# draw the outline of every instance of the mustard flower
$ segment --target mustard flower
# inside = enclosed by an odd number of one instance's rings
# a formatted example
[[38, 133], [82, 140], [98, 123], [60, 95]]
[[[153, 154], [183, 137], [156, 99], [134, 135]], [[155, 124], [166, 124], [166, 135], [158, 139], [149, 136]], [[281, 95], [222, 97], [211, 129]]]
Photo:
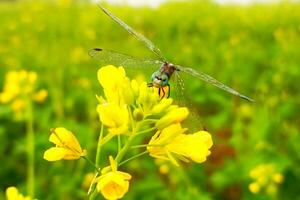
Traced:
[[24, 197], [21, 193], [20, 194], [17, 188], [12, 186], [13, 187], [8, 187], [6, 190], [6, 196], [7, 200], [31, 200], [32, 198], [28, 196]]
[[41, 90], [40, 90], [36, 93], [33, 95], [33, 99], [35, 102], [42, 103], [44, 102], [48, 95], [48, 91], [44, 89], [43, 89]]
[[188, 109], [185, 107], [179, 107], [175, 106], [164, 116], [157, 121], [156, 126], [160, 130], [170, 125], [175, 123], [179, 123], [186, 119], [189, 113]]
[[251, 170], [249, 174], [250, 176], [253, 180], [249, 185], [249, 190], [253, 193], [257, 193], [261, 191], [265, 191], [269, 194], [272, 195], [277, 192], [277, 189], [278, 185], [282, 183], [284, 179], [284, 176], [276, 170], [276, 166], [273, 164], [260, 164]]
[[16, 113], [21, 113], [26, 107], [28, 103], [28, 100], [32, 100], [40, 103], [44, 101], [48, 94], [46, 90], [42, 90], [36, 91], [36, 89], [37, 73], [32, 71], [27, 71], [23, 70], [17, 71], [12, 70], [7, 73], [5, 77], [4, 85], [3, 90], [0, 94], [0, 103], [2, 103], [6, 104], [10, 103], [12, 108], [15, 112]]
[[109, 157], [110, 161], [110, 165], [111, 171], [109, 172], [104, 172], [97, 180], [97, 190], [103, 195], [105, 199], [113, 200], [122, 198], [127, 192], [129, 188], [129, 180], [131, 179], [131, 175], [127, 173], [119, 171], [117, 171], [117, 164], [114, 159], [111, 156]]
[[183, 134], [188, 129], [183, 129], [179, 123], [170, 125], [162, 130], [157, 131], [155, 135], [151, 139], [148, 145], [147, 149], [151, 156], [158, 158], [165, 159], [172, 161], [175, 165], [179, 165], [178, 164], [175, 158], [180, 159], [184, 161], [188, 161], [188, 159], [195, 161], [193, 162], [201, 163], [205, 161], [207, 156], [210, 155], [210, 149], [213, 143], [211, 137], [209, 133], [205, 131], [200, 131], [193, 134]]
[[131, 90], [131, 85], [130, 81], [126, 76], [124, 68], [122, 67], [117, 68], [111, 65], [109, 65], [99, 69], [97, 74], [99, 83], [103, 87], [105, 96], [108, 103], [116, 103], [122, 105], [127, 104], [127, 105], [132, 103], [133, 99], [133, 93]]
[[64, 159], [67, 160], [71, 160], [78, 159], [82, 156], [86, 156], [86, 151], [82, 149], [78, 141], [74, 135], [73, 134], [73, 133], [64, 128], [56, 128], [51, 130], [51, 134], [49, 138], [49, 141], [55, 144], [56, 146], [49, 149], [45, 151], [44, 155], [44, 159], [48, 161], [56, 161]]
[[126, 133], [128, 129], [129, 117], [129, 115], [128, 110], [126, 105], [121, 105], [121, 106], [115, 103], [104, 103], [97, 106], [97, 111], [99, 115], [100, 121], [107, 127], [108, 127], [109, 132], [116, 135], [119, 134]]

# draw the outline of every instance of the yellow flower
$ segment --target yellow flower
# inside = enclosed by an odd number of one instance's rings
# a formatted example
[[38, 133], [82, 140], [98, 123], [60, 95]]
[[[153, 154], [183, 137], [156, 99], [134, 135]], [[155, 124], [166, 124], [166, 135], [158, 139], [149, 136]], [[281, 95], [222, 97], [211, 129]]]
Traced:
[[44, 155], [44, 159], [50, 161], [55, 161], [63, 159], [68, 160], [78, 159], [82, 156], [86, 156], [86, 151], [82, 149], [78, 141], [75, 136], [71, 132], [64, 128], [56, 128], [51, 130], [51, 134], [49, 138], [49, 141], [55, 144], [56, 146], [49, 149], [45, 151]]
[[255, 182], [251, 183], [249, 186], [249, 190], [253, 193], [255, 194], [259, 192], [260, 190], [261, 189], [259, 184]]
[[0, 94], [0, 102], [3, 103], [11, 103], [11, 106], [13, 110], [17, 113], [21, 114], [27, 105], [29, 105], [25, 103], [29, 100], [27, 99], [34, 100], [40, 102], [46, 98], [47, 94], [48, 94], [46, 90], [41, 90], [36, 93], [35, 90], [36, 83], [37, 79], [37, 73], [32, 71], [24, 71], [26, 70], [15, 71], [13, 70], [6, 73], [3, 90]]
[[94, 173], [89, 173], [85, 175], [83, 181], [81, 185], [82, 188], [87, 189], [88, 189], [92, 182], [93, 182], [95, 175]]
[[99, 69], [97, 74], [99, 83], [100, 83], [104, 90], [104, 93], [108, 103], [112, 103], [110, 102], [116, 103], [121, 105], [126, 104], [131, 104], [133, 100], [133, 93], [131, 89], [131, 85], [130, 81], [126, 76], [126, 74], [124, 68], [122, 67], [117, 68], [117, 67], [110, 65], [109, 65]]
[[158, 158], [170, 160], [176, 165], [178, 164], [174, 156], [184, 161], [188, 161], [188, 159], [192, 160], [198, 163], [205, 162], [206, 158], [210, 153], [209, 149], [210, 149], [213, 143], [211, 137], [209, 133], [205, 131], [200, 131], [196, 133], [192, 134], [183, 134], [188, 129], [182, 129], [180, 124], [179, 123], [173, 124], [156, 133], [151, 139], [147, 148], [151, 156]]
[[87, 60], [88, 58], [83, 47], [77, 46], [79, 47], [74, 47], [70, 54], [70, 58], [71, 62], [75, 63], [79, 63]]
[[204, 131], [200, 131], [192, 134], [182, 134], [175, 138], [169, 146], [169, 150], [170, 149], [175, 153], [179, 154], [198, 163], [202, 163], [202, 162], [206, 161], [207, 156], [209, 156], [211, 152], [209, 150], [212, 146], [213, 144], [211, 136], [208, 132]]
[[260, 164], [251, 170], [249, 174], [250, 176], [254, 181], [252, 184], [249, 185], [249, 189], [251, 192], [256, 193], [263, 190], [270, 195], [273, 195], [277, 190], [278, 184], [282, 183], [284, 178], [282, 174], [278, 172], [277, 173], [276, 166], [273, 164]]
[[13, 101], [11, 105], [12, 108], [14, 112], [18, 113], [22, 111], [26, 106], [26, 102], [22, 99], [17, 99]]
[[104, 125], [108, 127], [110, 133], [115, 134], [119, 134], [126, 133], [128, 129], [129, 117], [129, 115], [128, 110], [126, 105], [120, 106], [114, 103], [104, 103], [97, 106], [97, 111], [99, 115], [100, 119], [100, 120]]
[[160, 101], [159, 102], [159, 103], [154, 106], [151, 111], [152, 114], [158, 114], [168, 109], [169, 106], [173, 103], [173, 99], [169, 98], [164, 98]]
[[21, 194], [19, 192], [17, 188], [15, 187], [8, 187], [6, 190], [6, 196], [7, 200], [30, 200], [33, 198], [29, 197], [30, 196], [25, 197]]
[[116, 163], [110, 155], [109, 160], [110, 158], [110, 163], [111, 171], [103, 174], [97, 179], [97, 190], [103, 195], [105, 199], [113, 200], [122, 198], [127, 192], [129, 188], [129, 180], [131, 179], [131, 175], [127, 173], [119, 171], [117, 171], [117, 167]]
[[144, 112], [146, 115], [151, 114], [150, 112], [153, 107], [154, 106], [159, 102], [159, 98], [158, 94], [153, 92], [152, 88], [149, 88], [146, 83], [147, 82], [143, 82], [139, 87], [139, 92], [138, 90], [139, 95], [137, 99], [137, 103], [142, 107]]
[[282, 174], [280, 173], [275, 173], [272, 177], [272, 178], [275, 183], [279, 183], [278, 184], [283, 182], [284, 178]]
[[188, 116], [189, 112], [187, 108], [185, 107], [173, 107], [167, 114], [157, 121], [156, 126], [160, 130], [170, 125], [175, 123], [179, 123], [183, 121]]
[[34, 100], [35, 101], [39, 103], [40, 103], [44, 102], [48, 95], [48, 94], [47, 90], [43, 89], [34, 94], [33, 98]]

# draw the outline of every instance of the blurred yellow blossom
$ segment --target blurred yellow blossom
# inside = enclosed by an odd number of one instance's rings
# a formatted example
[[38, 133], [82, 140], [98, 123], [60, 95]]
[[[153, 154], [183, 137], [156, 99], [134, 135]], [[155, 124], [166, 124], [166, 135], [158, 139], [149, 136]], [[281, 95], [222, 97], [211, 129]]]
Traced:
[[163, 165], [159, 166], [159, 171], [161, 174], [165, 174], [169, 173], [170, 168], [169, 167], [167, 164], [161, 164]]
[[261, 164], [252, 169], [249, 174], [250, 176], [253, 180], [254, 181], [249, 184], [249, 190], [253, 193], [257, 193], [263, 190], [267, 192], [268, 194], [272, 195], [276, 193], [277, 192], [278, 184], [282, 183], [284, 179], [283, 175], [276, 170], [276, 166], [273, 164]]
[[88, 189], [93, 180], [95, 176], [95, 174], [91, 172], [91, 173], [86, 174], [83, 181], [81, 185], [83, 187], [81, 188]]
[[44, 89], [41, 89], [43, 90], [40, 90], [36, 93], [33, 95], [34, 102], [35, 101], [37, 102], [40, 103], [44, 102], [48, 95], [48, 91]]
[[96, 38], [96, 33], [93, 29], [89, 28], [88, 28], [84, 30], [84, 33], [87, 39], [91, 40], [95, 40]]
[[26, 71], [24, 70], [16, 71], [13, 70], [6, 73], [3, 90], [0, 94], [0, 103], [5, 103], [3, 104], [11, 103], [11, 106], [13, 110], [17, 113], [21, 113], [26, 107], [28, 105], [28, 101], [31, 100], [38, 102], [43, 102], [49, 93], [47, 91], [43, 89], [38, 91], [35, 90], [36, 86], [37, 78], [37, 73], [32, 71]]
[[254, 182], [250, 184], [249, 185], [249, 190], [253, 193], [258, 193], [260, 190], [260, 185], [258, 183]]
[[31, 200], [32, 198], [28, 196], [26, 197], [25, 197], [20, 193], [19, 192], [17, 188], [12, 186], [13, 187], [8, 187], [6, 190], [6, 196], [7, 200]]
[[22, 110], [26, 107], [26, 102], [24, 100], [20, 99], [17, 99], [13, 101], [11, 105], [12, 108], [15, 113], [19, 113], [23, 111]]
[[79, 47], [74, 47], [70, 53], [70, 60], [74, 63], [78, 63], [83, 62], [88, 60], [88, 54], [87, 56], [85, 49], [83, 47], [77, 46]]
[[73, 133], [64, 128], [54, 128], [56, 129], [51, 129], [51, 134], [49, 138], [49, 141], [55, 144], [56, 146], [49, 149], [45, 151], [44, 155], [44, 159], [50, 161], [57, 161], [62, 159], [69, 160], [78, 159], [82, 156], [86, 156], [86, 151], [82, 149], [77, 139], [73, 134]]
[[127, 173], [119, 171], [117, 171], [117, 164], [114, 159], [111, 156], [109, 157], [110, 161], [110, 165], [111, 171], [102, 174], [97, 180], [97, 190], [103, 195], [105, 199], [113, 200], [122, 198], [127, 192], [129, 188], [129, 180], [131, 179], [131, 175]]
[[58, 5], [62, 7], [63, 8], [69, 7], [72, 3], [72, 0], [56, 0]]
[[282, 174], [280, 173], [275, 173], [272, 177], [272, 178], [275, 183], [279, 183], [278, 184], [283, 182], [284, 178]]

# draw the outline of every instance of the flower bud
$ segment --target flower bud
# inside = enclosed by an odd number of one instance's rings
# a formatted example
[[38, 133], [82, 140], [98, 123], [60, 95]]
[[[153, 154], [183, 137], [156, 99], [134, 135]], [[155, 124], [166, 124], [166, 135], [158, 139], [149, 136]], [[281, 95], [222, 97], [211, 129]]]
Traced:
[[136, 121], [140, 121], [143, 120], [144, 115], [142, 110], [140, 108], [136, 108], [133, 112], [133, 117]]

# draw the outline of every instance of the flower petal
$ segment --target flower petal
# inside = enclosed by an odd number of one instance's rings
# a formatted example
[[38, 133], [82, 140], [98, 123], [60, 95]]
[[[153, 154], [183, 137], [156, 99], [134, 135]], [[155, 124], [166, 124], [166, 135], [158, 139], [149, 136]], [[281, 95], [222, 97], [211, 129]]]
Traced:
[[48, 161], [57, 161], [63, 159], [66, 155], [67, 153], [65, 149], [61, 147], [52, 147], [50, 148], [44, 152], [44, 159]]

